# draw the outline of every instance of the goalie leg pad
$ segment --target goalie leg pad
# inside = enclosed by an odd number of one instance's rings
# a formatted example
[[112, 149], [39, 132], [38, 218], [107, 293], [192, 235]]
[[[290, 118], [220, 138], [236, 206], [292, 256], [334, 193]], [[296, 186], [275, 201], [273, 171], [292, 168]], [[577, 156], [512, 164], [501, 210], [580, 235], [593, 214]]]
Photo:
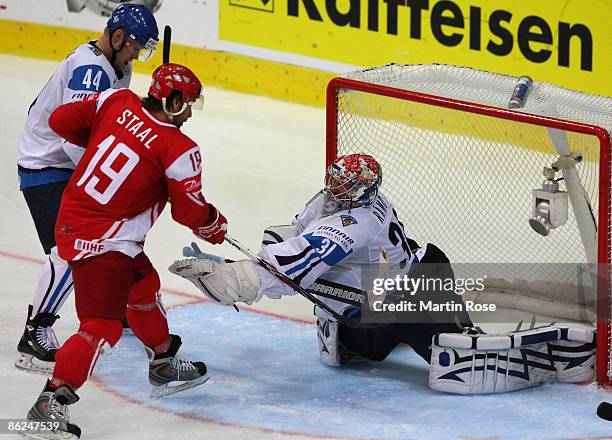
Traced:
[[321, 362], [329, 366], [339, 366], [347, 364], [366, 362], [371, 360], [382, 361], [398, 343], [397, 341], [392, 342], [385, 331], [379, 332], [374, 329], [357, 329], [345, 326], [340, 323], [322, 308], [315, 306], [315, 314], [317, 318], [317, 340]]
[[595, 333], [591, 329], [578, 328], [562, 328], [562, 338], [558, 341], [549, 343], [549, 347], [557, 374], [557, 381], [567, 383], [579, 383], [590, 382], [594, 380], [595, 373], [596, 353]]
[[317, 318], [317, 338], [320, 358], [323, 363], [329, 366], [340, 366], [341, 364], [339, 341], [339, 322], [333, 319], [329, 313], [317, 306], [315, 306], [315, 314]]
[[260, 279], [251, 260], [241, 260], [233, 263], [219, 265], [217, 269], [212, 273], [202, 277], [198, 277], [195, 284], [203, 293], [216, 302], [226, 305], [232, 305], [236, 302], [243, 302], [247, 304], [251, 304], [258, 298], [260, 290]]
[[432, 350], [429, 384], [431, 388], [440, 391], [459, 394], [484, 394], [508, 392], [533, 387], [556, 380], [556, 370], [550, 362], [543, 361], [539, 355], [547, 357], [547, 343], [542, 343], [531, 346], [529, 350], [523, 349], [495, 350], [481, 350], [450, 348], [433, 345]]
[[504, 335], [491, 335], [441, 334], [433, 337], [429, 384], [432, 389], [449, 393], [472, 394], [500, 393], [534, 387], [542, 384], [556, 381], [569, 382], [583, 382], [592, 380], [594, 372], [594, 344], [584, 341], [595, 336], [592, 330], [582, 331], [571, 328], [551, 325], [520, 332], [515, 332]]

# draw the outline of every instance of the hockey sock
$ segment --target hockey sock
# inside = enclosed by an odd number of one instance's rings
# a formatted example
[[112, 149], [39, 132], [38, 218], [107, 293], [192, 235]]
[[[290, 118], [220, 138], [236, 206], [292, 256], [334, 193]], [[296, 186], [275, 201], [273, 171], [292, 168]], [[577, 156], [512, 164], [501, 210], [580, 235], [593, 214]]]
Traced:
[[82, 385], [92, 373], [99, 358], [106, 351], [113, 347], [118, 341], [122, 333], [122, 323], [117, 320], [109, 320], [97, 318], [82, 320], [78, 332], [69, 338], [56, 353], [56, 364], [51, 383], [56, 387], [66, 384], [77, 390]]
[[71, 270], [67, 262], [59, 257], [57, 251], [57, 247], [53, 247], [38, 275], [38, 279], [33, 301], [33, 317], [40, 313], [49, 313], [55, 315], [67, 299], [72, 289], [73, 283]]
[[170, 341], [168, 325], [164, 308], [159, 294], [160, 284], [159, 276], [156, 271], [152, 270], [141, 279], [132, 285], [130, 293], [126, 316], [130, 327], [136, 336], [142, 341], [144, 345], [155, 350], [156, 354], [164, 353], [168, 349]]

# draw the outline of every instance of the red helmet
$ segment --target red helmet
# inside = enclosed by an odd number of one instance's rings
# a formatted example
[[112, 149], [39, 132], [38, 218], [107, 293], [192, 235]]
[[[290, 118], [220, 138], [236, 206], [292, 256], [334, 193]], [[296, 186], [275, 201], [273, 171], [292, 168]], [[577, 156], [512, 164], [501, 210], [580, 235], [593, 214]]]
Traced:
[[186, 67], [178, 64], [168, 63], [160, 66], [153, 72], [151, 85], [149, 89], [149, 95], [156, 99], [163, 101], [168, 97], [173, 90], [177, 90], [181, 92], [184, 105], [183, 111], [187, 104], [191, 104], [194, 109], [202, 109], [204, 97], [202, 93], [202, 84], [193, 72]]

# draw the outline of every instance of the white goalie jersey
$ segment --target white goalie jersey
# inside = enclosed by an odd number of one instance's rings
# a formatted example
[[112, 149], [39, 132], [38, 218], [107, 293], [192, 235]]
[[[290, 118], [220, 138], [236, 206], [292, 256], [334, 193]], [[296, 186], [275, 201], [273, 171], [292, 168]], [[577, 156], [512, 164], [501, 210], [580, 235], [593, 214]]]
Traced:
[[[381, 246], [387, 251], [389, 264], [407, 266], [419, 261], [424, 252], [415, 242], [406, 238], [403, 225], [397, 217], [394, 207], [380, 190], [376, 199], [370, 207], [360, 207], [327, 214], [324, 194], [319, 193], [295, 219], [293, 223], [300, 232], [298, 236], [284, 240], [279, 236], [267, 242], [265, 247], [260, 251], [259, 256], [275, 266], [280, 271], [301, 286], [317, 296], [336, 311], [340, 313], [352, 305], [344, 301], [340, 302], [331, 298], [340, 296], [345, 300], [350, 300], [357, 305], [362, 301], [366, 286], [362, 286], [362, 270], [365, 265], [378, 264]], [[262, 282], [261, 294], [273, 298], [278, 298], [285, 294], [294, 295], [295, 291], [286, 286], [275, 277], [257, 266], [258, 274]]]
[[119, 79], [114, 69], [104, 54], [90, 42], [80, 46], [64, 59], [42, 90], [30, 106], [23, 133], [20, 140], [18, 160], [18, 166], [30, 170], [38, 170], [49, 167], [64, 169], [75, 169], [75, 164], [64, 151], [63, 146], [64, 141], [48, 127], [48, 120], [52, 111], [62, 104], [81, 100], [90, 95], [112, 88], [128, 88], [131, 77], [131, 62], [125, 67], [123, 77]]

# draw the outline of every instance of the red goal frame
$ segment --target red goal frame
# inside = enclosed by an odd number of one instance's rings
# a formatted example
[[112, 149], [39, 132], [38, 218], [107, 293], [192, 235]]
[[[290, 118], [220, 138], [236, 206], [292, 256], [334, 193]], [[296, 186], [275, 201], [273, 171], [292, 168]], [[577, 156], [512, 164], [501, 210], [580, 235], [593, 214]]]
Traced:
[[[611, 310], [611, 273], [610, 269], [611, 259], [611, 236], [612, 231], [610, 223], [611, 199], [610, 185], [611, 181], [610, 135], [606, 130], [598, 126], [520, 112], [437, 96], [338, 77], [328, 83], [326, 98], [326, 167], [330, 165], [337, 156], [337, 97], [339, 89], [347, 89], [405, 100], [502, 119], [526, 123], [544, 127], [555, 128], [594, 136], [598, 138], [600, 147], [599, 183], [598, 230], [598, 257], [597, 314], [597, 383], [607, 387], [612, 387], [612, 377], [608, 377], [608, 367], [610, 362], [611, 338], [610, 320]], [[607, 225], [603, 230], [601, 225]]]

